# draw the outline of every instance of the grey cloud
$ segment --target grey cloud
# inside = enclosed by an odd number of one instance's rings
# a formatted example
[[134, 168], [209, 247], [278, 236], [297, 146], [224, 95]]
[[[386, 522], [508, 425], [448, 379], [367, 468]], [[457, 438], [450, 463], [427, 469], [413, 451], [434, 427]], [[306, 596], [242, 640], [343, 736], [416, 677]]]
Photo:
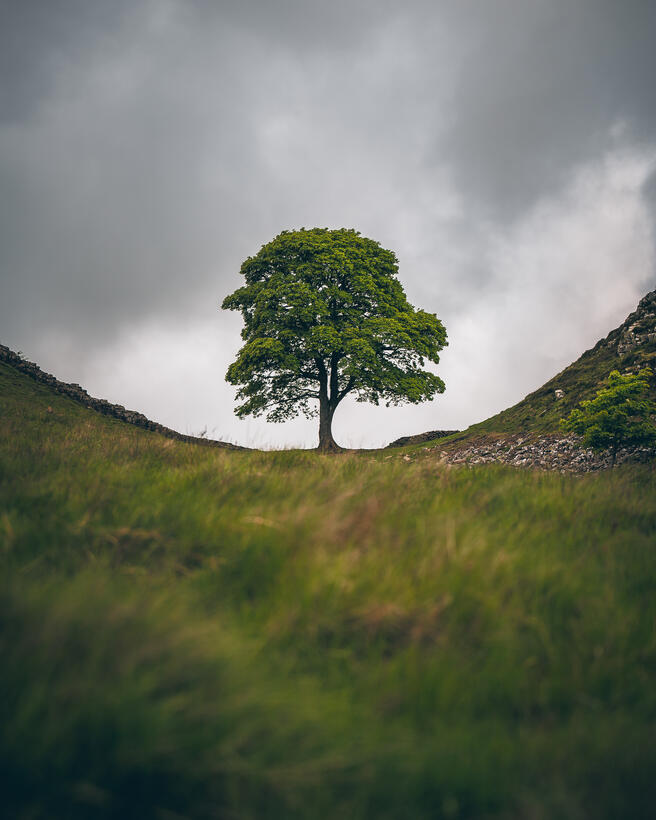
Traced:
[[[335, 177], [354, 154], [393, 142], [398, 132], [375, 94], [387, 94], [379, 79], [393, 80], [376, 54], [375, 67], [362, 90], [350, 84], [357, 48], [350, 62], [331, 50], [331, 31], [355, 31], [346, 3], [310, 14], [298, 2], [285, 27], [265, 9], [257, 18], [254, 4], [210, 5], [155, 2], [120, 11], [111, 23], [101, 15], [83, 17], [71, 31], [67, 26], [78, 6], [71, 1], [40, 6], [42, 16], [19, 14], [14, 21], [34, 75], [52, 73], [50, 84], [29, 95], [25, 90], [20, 60], [8, 82], [18, 100], [24, 92], [31, 117], [18, 110], [0, 133], [0, 170], [4, 183], [4, 215], [0, 229], [4, 302], [2, 325], [10, 333], [58, 328], [88, 343], [101, 344], [141, 317], [166, 312], [178, 316], [213, 290], [216, 302], [244, 257], [281, 228], [334, 218], [340, 223], [341, 204], [331, 210], [321, 202], [339, 199]], [[344, 199], [367, 205], [367, 194], [354, 162], [344, 184]], [[308, 128], [308, 142], [293, 153], [286, 149]], [[327, 51], [308, 54], [309, 43], [322, 40]], [[354, 48], [354, 35], [341, 37], [342, 46]], [[48, 28], [44, 22], [59, 13], [63, 21]], [[271, 20], [270, 41], [265, 43], [269, 16]], [[370, 24], [359, 32], [371, 36]], [[52, 61], [54, 53], [68, 57]]]
[[654, 256], [656, 259], [656, 168], [645, 181], [642, 190], [642, 196], [647, 205], [651, 216], [652, 234], [652, 241]]
[[[132, 329], [153, 321], [174, 328], [198, 314], [224, 324], [217, 303], [236, 285], [240, 262], [282, 229], [305, 225], [354, 226], [398, 251], [409, 297], [455, 324], [498, 289], [513, 290], [499, 265], [491, 265], [490, 247], [505, 240], [540, 201], [557, 203], [583, 164], [597, 166], [609, 149], [656, 147], [656, 106], [651, 82], [656, 74], [656, 5], [648, 0], [456, 0], [399, 2], [292, 0], [112, 0], [0, 0], [0, 322], [2, 341], [40, 354], [53, 331], [65, 336], [83, 358], [91, 348], [107, 350]], [[642, 193], [656, 215], [653, 180]]]
[[447, 152], [458, 184], [487, 216], [502, 221], [520, 214], [539, 197], [557, 190], [568, 178], [574, 165], [601, 153], [613, 143], [612, 126], [624, 124], [632, 141], [652, 144], [656, 138], [656, 101], [652, 83], [656, 72], [656, 5], [648, 0], [629, 0], [619, 3], [609, 0], [535, 0], [527, 4], [512, 0], [483, 4], [466, 1], [451, 8], [450, 20], [461, 44], [461, 62], [453, 92], [454, 116], [445, 140], [437, 143], [436, 153]]
[[349, 0], [333, 0], [329, 2], [308, 2], [304, 0], [278, 0], [274, 2], [263, 2], [259, 0], [249, 0], [218, 2], [211, 0], [199, 0], [191, 5], [195, 19], [210, 24], [210, 30], [227, 22], [246, 30], [259, 37], [271, 48], [285, 48], [297, 53], [352, 50], [360, 46], [383, 22], [398, 15], [398, 4], [392, 0], [360, 0], [356, 4]]
[[62, 67], [86, 61], [91, 51], [109, 47], [114, 39], [119, 36], [131, 5], [129, 0], [113, 0], [105, 3], [80, 0], [4, 0], [0, 5], [0, 123], [20, 121], [29, 118], [41, 102], [53, 93], [55, 78]]
[[54, 325], [82, 339], [101, 342], [144, 314], [183, 311], [197, 295], [193, 288], [226, 265], [239, 266], [235, 251], [244, 252], [238, 237], [250, 218], [244, 211], [244, 199], [253, 195], [244, 162], [246, 156], [254, 173], [250, 103], [254, 101], [244, 87], [247, 53], [241, 56], [233, 39], [215, 37], [211, 51], [178, 54], [180, 31], [174, 23], [150, 34], [143, 28], [124, 33], [119, 43], [75, 69], [66, 64], [57, 94], [46, 98], [30, 121], [7, 124], [0, 134], [1, 172], [4, 192], [1, 230], [4, 328], [27, 323], [34, 332]]

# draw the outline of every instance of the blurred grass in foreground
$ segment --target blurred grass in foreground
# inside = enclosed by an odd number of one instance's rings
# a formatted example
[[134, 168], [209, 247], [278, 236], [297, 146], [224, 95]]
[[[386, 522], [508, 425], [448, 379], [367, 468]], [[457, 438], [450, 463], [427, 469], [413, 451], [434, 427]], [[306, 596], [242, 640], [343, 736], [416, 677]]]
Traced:
[[506, 468], [450, 469], [418, 451], [410, 463], [384, 452], [325, 457], [303, 452], [249, 453], [214, 451], [167, 440], [92, 414], [14, 372], [0, 366], [0, 554], [2, 562], [0, 656], [2, 673], [0, 762], [4, 807], [12, 817], [107, 817], [584, 818], [651, 817], [656, 789], [656, 475], [646, 467], [582, 477], [514, 471]]

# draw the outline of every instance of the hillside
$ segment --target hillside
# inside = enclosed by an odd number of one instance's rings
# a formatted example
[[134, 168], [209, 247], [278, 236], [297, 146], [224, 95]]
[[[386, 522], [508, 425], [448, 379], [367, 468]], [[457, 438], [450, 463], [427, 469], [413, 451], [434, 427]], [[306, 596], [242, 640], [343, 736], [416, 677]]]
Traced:
[[654, 809], [656, 755], [656, 634], [656, 474], [638, 465], [581, 477], [488, 467], [459, 470], [440, 463], [430, 452], [412, 462], [386, 451], [325, 458], [310, 452], [247, 452], [197, 446], [98, 413], [3, 363], [0, 368], [0, 781], [6, 815], [15, 818], [498, 818], [648, 818]]
[[[611, 371], [634, 372], [646, 366], [653, 368], [656, 363], [656, 289], [642, 298], [637, 308], [622, 324], [566, 368], [520, 402], [483, 422], [472, 426], [469, 430], [476, 433], [490, 432], [509, 433], [541, 433], [558, 432], [560, 419], [567, 415], [580, 401], [594, 397], [597, 390], [601, 388]], [[656, 399], [656, 377], [652, 382], [653, 394]]]
[[149, 419], [139, 412], [127, 409], [121, 405], [111, 403], [107, 400], [95, 398], [89, 395], [87, 391], [78, 384], [62, 382], [52, 375], [43, 371], [36, 363], [27, 360], [7, 347], [0, 344], [0, 368], [3, 364], [28, 376], [35, 381], [48, 387], [49, 393], [66, 396], [74, 402], [104, 415], [143, 429], [159, 433], [165, 437], [206, 446], [233, 449], [249, 449], [241, 446], [198, 436], [185, 435]]
[[[619, 326], [572, 364], [517, 404], [482, 422], [473, 425], [463, 432], [447, 434], [438, 430], [396, 440], [389, 447], [412, 446], [413, 451], [426, 450], [438, 454], [441, 459], [452, 464], [481, 464], [502, 463], [516, 466], [575, 472], [588, 472], [611, 467], [610, 455], [582, 449], [577, 437], [560, 432], [560, 420], [582, 401], [594, 397], [599, 389], [605, 386], [609, 373], [615, 369], [623, 373], [636, 372], [645, 367], [652, 370], [651, 395], [656, 401], [656, 291], [652, 291], [641, 300], [636, 310]], [[621, 452], [620, 461], [652, 461], [655, 451], [638, 448]]]

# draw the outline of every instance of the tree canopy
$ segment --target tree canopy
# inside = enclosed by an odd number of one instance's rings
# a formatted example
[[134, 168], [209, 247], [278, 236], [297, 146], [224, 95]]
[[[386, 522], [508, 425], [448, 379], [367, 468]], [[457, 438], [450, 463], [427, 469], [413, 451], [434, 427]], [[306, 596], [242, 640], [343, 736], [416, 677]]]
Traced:
[[612, 371], [608, 378], [608, 386], [598, 391], [596, 398], [581, 402], [579, 408], [575, 408], [566, 419], [561, 422], [563, 429], [581, 435], [584, 445], [597, 450], [610, 450], [614, 466], [618, 450], [624, 446], [651, 445], [656, 441], [656, 428], [651, 418], [656, 412], [656, 404], [648, 398], [650, 370], [645, 369], [638, 373], [622, 375], [616, 370]]
[[265, 414], [270, 421], [282, 421], [300, 413], [310, 417], [319, 414], [319, 447], [323, 450], [338, 449], [332, 437], [332, 419], [337, 406], [350, 393], [358, 400], [391, 405], [403, 402], [418, 403], [431, 399], [445, 389], [442, 379], [424, 367], [426, 362], [439, 363], [439, 351], [447, 344], [445, 327], [435, 315], [412, 307], [397, 277], [398, 262], [394, 253], [353, 230], [316, 228], [282, 232], [241, 265], [246, 284], [224, 299], [222, 308], [241, 311], [244, 321], [242, 336], [244, 343], [225, 378], [239, 388], [237, 395], [242, 402], [236, 409], [237, 416]]

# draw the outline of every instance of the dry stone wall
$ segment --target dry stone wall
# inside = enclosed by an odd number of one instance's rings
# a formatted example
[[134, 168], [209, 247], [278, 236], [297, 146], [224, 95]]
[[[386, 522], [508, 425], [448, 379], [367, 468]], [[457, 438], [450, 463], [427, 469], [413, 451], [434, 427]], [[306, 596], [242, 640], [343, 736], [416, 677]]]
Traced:
[[[597, 452], [581, 446], [580, 439], [573, 435], [566, 436], [550, 435], [532, 436], [512, 435], [484, 436], [442, 447], [438, 444], [426, 449], [437, 454], [440, 459], [452, 464], [466, 464], [473, 465], [499, 463], [518, 467], [543, 469], [574, 473], [587, 473], [611, 467], [611, 452]], [[620, 449], [617, 455], [616, 464], [631, 462], [647, 462], [654, 459], [654, 450], [642, 447]]]

